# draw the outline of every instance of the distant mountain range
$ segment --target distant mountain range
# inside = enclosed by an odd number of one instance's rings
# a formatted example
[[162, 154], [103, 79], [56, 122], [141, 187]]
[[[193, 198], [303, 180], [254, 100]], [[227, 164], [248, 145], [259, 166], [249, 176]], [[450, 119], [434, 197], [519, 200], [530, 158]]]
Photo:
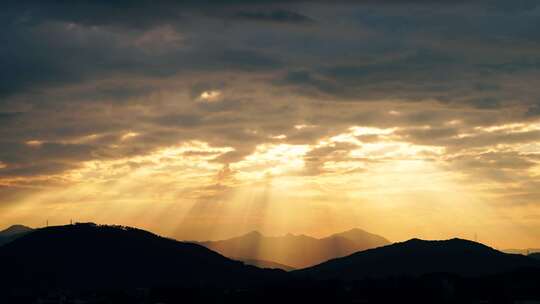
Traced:
[[534, 253], [529, 255], [529, 257], [536, 258], [534, 259], [539, 259], [540, 261], [540, 252], [538, 253]]
[[334, 259], [312, 267], [292, 272], [298, 275], [318, 279], [360, 280], [369, 277], [416, 276], [434, 273], [450, 273], [465, 276], [477, 276], [508, 272], [518, 269], [529, 267], [540, 268], [540, 263], [536, 260], [522, 255], [508, 254], [493, 249], [482, 244], [466, 240], [456, 239], [441, 241], [428, 241], [416, 239], [356, 253], [346, 257]]
[[33, 231], [33, 229], [29, 227], [21, 225], [14, 225], [4, 230], [0, 231], [0, 246], [1, 246], [10, 242], [32, 231]]
[[200, 242], [199, 244], [218, 252], [226, 256], [244, 261], [255, 261], [260, 260], [285, 265], [278, 268], [287, 269], [294, 268], [298, 269], [308, 267], [335, 258], [349, 255], [355, 252], [378, 247], [390, 244], [388, 240], [380, 236], [358, 229], [353, 229], [348, 231], [331, 235], [331, 236], [323, 238], [316, 238], [304, 235], [298, 235], [288, 234], [284, 236], [272, 237], [265, 236], [260, 233], [255, 231], [241, 236], [225, 240], [218, 241]]
[[[358, 252], [345, 257], [333, 259], [312, 267], [288, 272], [281, 270], [263, 269], [227, 258], [200, 245], [164, 238], [143, 230], [118, 226], [102, 226], [89, 223], [44, 228], [31, 230], [21, 228], [19, 237], [0, 247], [0, 303], [151, 303], [305, 303], [474, 303], [487, 298], [540, 299], [540, 260], [522, 255], [506, 254], [478, 243], [459, 239], [440, 241], [426, 241], [415, 239]], [[268, 268], [285, 268], [272, 262], [257, 260], [249, 263]], [[289, 239], [310, 238], [303, 236], [285, 236]], [[344, 235], [359, 235], [363, 232], [353, 231]], [[249, 234], [258, 239], [265, 238], [259, 235]], [[14, 228], [4, 236], [18, 230]]]
[[235, 287], [265, 282], [282, 277], [286, 272], [279, 270], [265, 270], [229, 259], [200, 245], [164, 238], [142, 230], [117, 226], [100, 226], [93, 224], [76, 224], [38, 229], [0, 247], [0, 268], [2, 272], [0, 279], [0, 286], [50, 289], [58, 287], [84, 288], [112, 286], [116, 288], [123, 287], [180, 286], [231, 286]]

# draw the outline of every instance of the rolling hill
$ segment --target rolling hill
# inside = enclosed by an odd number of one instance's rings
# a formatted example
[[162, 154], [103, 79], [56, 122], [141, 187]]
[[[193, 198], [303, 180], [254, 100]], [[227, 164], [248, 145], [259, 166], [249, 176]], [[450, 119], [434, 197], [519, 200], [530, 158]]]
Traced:
[[28, 233], [33, 231], [33, 229], [29, 227], [21, 225], [13, 225], [8, 228], [4, 230], [0, 231], [0, 246], [1, 246], [10, 242]]
[[454, 239], [442, 241], [428, 241], [416, 239], [411, 240], [361, 252], [345, 257], [336, 259], [305, 269], [294, 271], [295, 274], [312, 278], [325, 280], [330, 279], [357, 280], [369, 277], [416, 276], [434, 273], [449, 273], [466, 276], [477, 276], [508, 272], [525, 267], [540, 267], [540, 263], [528, 257], [520, 255], [506, 254], [479, 243], [460, 239]]
[[161, 237], [139, 229], [116, 226], [100, 226], [93, 224], [77, 224], [38, 229], [0, 247], [0, 268], [2, 272], [0, 279], [0, 287], [25, 287], [49, 289], [54, 288], [99, 288], [111, 286], [116, 288], [127, 287], [178, 286], [240, 286], [271, 281], [287, 273], [280, 270], [264, 270], [226, 258], [202, 246], [190, 243], [185, 243]]
[[244, 261], [257, 260], [270, 261], [274, 263], [285, 265], [298, 269], [311, 266], [333, 258], [345, 256], [355, 252], [386, 245], [391, 243], [383, 237], [357, 229], [353, 229], [348, 231], [332, 235], [328, 237], [318, 239], [309, 236], [288, 234], [284, 236], [274, 237], [267, 237], [255, 231], [239, 237], [218, 241], [201, 242], [200, 244], [210, 249], [218, 252], [226, 256]]

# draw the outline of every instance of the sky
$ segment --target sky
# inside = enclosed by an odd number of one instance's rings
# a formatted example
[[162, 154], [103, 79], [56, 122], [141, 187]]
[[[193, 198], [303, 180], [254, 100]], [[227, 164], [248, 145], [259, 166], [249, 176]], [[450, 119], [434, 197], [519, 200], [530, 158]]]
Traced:
[[183, 240], [223, 239], [256, 229], [269, 236], [290, 233], [322, 236], [357, 227], [396, 241], [412, 238], [441, 239], [456, 237], [475, 239], [498, 248], [540, 247], [540, 3], [534, 0], [436, 1], [423, 0], [353, 1], [206, 0], [202, 1], [6, 1], [0, 11], [0, 227], [23, 223], [35, 227], [72, 221], [135, 226]]

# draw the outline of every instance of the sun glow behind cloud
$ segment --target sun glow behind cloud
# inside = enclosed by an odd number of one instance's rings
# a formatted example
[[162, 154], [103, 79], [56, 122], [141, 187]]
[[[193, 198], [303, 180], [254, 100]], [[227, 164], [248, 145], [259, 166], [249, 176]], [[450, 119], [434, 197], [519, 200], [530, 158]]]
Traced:
[[[213, 147], [202, 141], [193, 141], [156, 150], [148, 154], [106, 161], [87, 161], [79, 168], [55, 177], [61, 183], [29, 197], [5, 214], [5, 219], [13, 221], [29, 221], [28, 210], [37, 210], [52, 221], [64, 222], [72, 218], [82, 221], [114, 222], [139, 226], [181, 238], [221, 238], [256, 229], [272, 234], [278, 234], [292, 231], [323, 235], [336, 230], [359, 226], [382, 232], [395, 240], [407, 238], [411, 231], [424, 237], [437, 238], [447, 233], [469, 238], [480, 224], [488, 228], [494, 225], [493, 211], [482, 202], [483, 188], [465, 183], [463, 175], [446, 169], [444, 164], [445, 148], [420, 145], [400, 140], [396, 129], [351, 127], [348, 132], [323, 138], [315, 145], [261, 144], [244, 159], [225, 166], [215, 161], [218, 157], [234, 150], [230, 147]], [[125, 133], [120, 140], [136, 140], [137, 133]], [[377, 135], [377, 140], [362, 141], [362, 136]], [[316, 167], [317, 175], [311, 172]]]
[[200, 94], [199, 99], [200, 101], [205, 102], [215, 102], [219, 101], [222, 97], [222, 92], [218, 90], [208, 90], [210, 91], [205, 91]]

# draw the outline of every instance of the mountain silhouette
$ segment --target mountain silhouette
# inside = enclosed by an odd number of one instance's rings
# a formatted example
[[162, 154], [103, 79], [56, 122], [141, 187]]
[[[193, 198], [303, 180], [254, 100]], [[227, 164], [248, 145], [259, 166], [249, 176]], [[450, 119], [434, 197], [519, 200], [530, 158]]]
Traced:
[[540, 267], [540, 262], [522, 255], [506, 254], [479, 243], [460, 239], [455, 239], [440, 241], [428, 241], [417, 239], [413, 239], [408, 241], [359, 252], [349, 256], [328, 261], [310, 268], [295, 271], [292, 273], [318, 279], [332, 279], [357, 280], [369, 277], [416, 276], [433, 273], [450, 273], [465, 276], [473, 276], [486, 275], [511, 271], [524, 267]]
[[328, 237], [318, 239], [310, 236], [288, 234], [284, 236], [272, 237], [267, 237], [256, 231], [237, 237], [225, 240], [204, 242], [198, 243], [208, 248], [229, 257], [238, 259], [243, 261], [258, 260], [270, 261], [274, 263], [285, 265], [298, 269], [308, 267], [338, 257], [349, 255], [355, 252], [386, 245], [390, 243], [387, 239], [377, 235], [369, 233], [360, 229], [353, 229], [340, 233], [334, 234]]
[[260, 268], [281, 269], [281, 270], [290, 271], [294, 270], [296, 269], [292, 267], [287, 265], [277, 263], [270, 261], [261, 260], [253, 259], [247, 259], [233, 258], [234, 260], [238, 260], [243, 262], [248, 265], [252, 265], [257, 267]]
[[13, 225], [4, 230], [0, 231], [0, 246], [8, 243], [32, 231], [33, 231], [33, 229], [29, 227], [21, 225]]
[[533, 253], [528, 256], [534, 258], [536, 259], [539, 259], [540, 261], [540, 252], [536, 252], [538, 253]]
[[4, 230], [0, 231], [0, 236], [3, 237], [8, 237], [22, 233], [24, 233], [32, 231], [33, 229], [29, 227], [22, 225], [13, 225]]
[[[424, 241], [416, 239], [359, 252], [308, 268], [289, 272], [281, 270], [263, 269], [227, 258], [200, 245], [164, 238], [143, 230], [119, 226], [104, 226], [88, 223], [35, 229], [0, 247], [0, 303], [255, 303], [267, 304], [279, 303], [478, 303], [485, 299], [506, 299], [495, 303], [510, 303], [522, 299], [540, 299], [540, 261], [521, 255], [506, 254], [478, 243], [457, 239], [442, 241]], [[275, 267], [270, 261], [249, 261], [263, 267]], [[266, 238], [255, 232], [245, 236], [256, 240]], [[361, 233], [354, 231], [345, 233], [340, 238], [351, 237]], [[306, 236], [286, 235], [290, 239], [313, 239]]]
[[161, 237], [146, 231], [133, 228], [117, 226], [104, 226], [88, 223], [38, 229], [0, 247], [0, 268], [2, 272], [0, 279], [0, 286], [43, 288], [48, 290], [52, 288], [102, 288], [112, 286], [116, 288], [127, 287], [180, 286], [240, 286], [271, 281], [287, 273], [280, 270], [265, 270], [229, 259], [200, 245], [182, 242]]

